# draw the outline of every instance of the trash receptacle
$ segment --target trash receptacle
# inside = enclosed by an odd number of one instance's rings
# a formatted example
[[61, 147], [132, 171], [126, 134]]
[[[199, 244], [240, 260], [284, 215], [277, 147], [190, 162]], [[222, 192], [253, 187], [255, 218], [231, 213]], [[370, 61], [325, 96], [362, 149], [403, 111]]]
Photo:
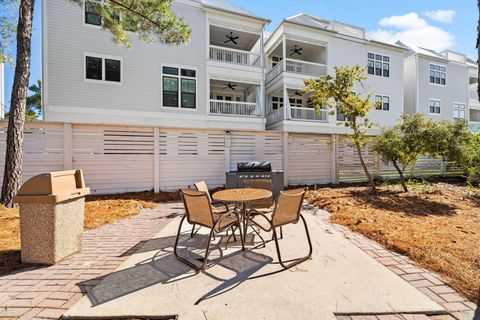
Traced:
[[24, 183], [14, 198], [14, 202], [19, 203], [20, 213], [21, 257], [23, 263], [53, 264], [80, 250], [82, 241], [84, 218], [84, 210], [85, 196], [90, 194], [90, 189], [85, 187], [82, 170], [68, 170], [41, 174], [33, 177]]

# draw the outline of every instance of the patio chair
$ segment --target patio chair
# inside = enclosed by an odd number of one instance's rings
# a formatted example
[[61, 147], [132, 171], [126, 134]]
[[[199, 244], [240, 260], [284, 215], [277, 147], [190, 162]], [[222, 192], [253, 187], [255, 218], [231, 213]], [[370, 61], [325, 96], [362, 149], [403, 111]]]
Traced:
[[[246, 179], [243, 181], [243, 185], [245, 188], [249, 188], [262, 189], [272, 191], [272, 184], [270, 179]], [[250, 202], [248, 207], [254, 212], [258, 210], [259, 211], [269, 210], [271, 211], [273, 210], [272, 206], [274, 205], [273, 195], [271, 197], [264, 199], [257, 200]]]
[[[274, 212], [270, 214], [258, 213], [253, 221], [253, 222], [263, 230], [268, 232], [272, 231], [275, 242], [278, 258], [282, 267], [286, 269], [290, 268], [310, 258], [312, 254], [312, 245], [306, 221], [301, 212], [302, 203], [307, 189], [296, 189], [281, 192], [275, 204]], [[291, 260], [289, 261], [294, 261], [287, 264], [282, 259], [276, 228], [291, 224], [295, 224], [300, 220], [302, 220], [305, 230], [309, 247], [309, 254], [303, 257]], [[267, 226], [258, 219], [257, 218], [263, 217], [268, 222]]]
[[[197, 191], [205, 192], [208, 197], [210, 205], [211, 205], [213, 213], [216, 214], [224, 214], [228, 212], [236, 209], [236, 206], [232, 204], [229, 205], [222, 202], [214, 201], [212, 199], [210, 195], [208, 187], [205, 181], [202, 180], [194, 184]], [[194, 224], [193, 224], [191, 233], [191, 237], [193, 237], [195, 233], [195, 229], [196, 225]], [[234, 236], [234, 240], [236, 240], [235, 238]]]
[[[213, 213], [207, 193], [188, 189], [179, 190], [186, 212], [180, 222], [174, 246], [174, 253], [178, 260], [179, 260], [199, 271], [204, 269], [207, 263], [212, 237], [216, 234], [233, 226], [240, 225], [240, 218], [237, 212], [233, 212], [234, 216], [230, 214], [217, 215]], [[185, 258], [181, 257], [178, 253], [177, 249], [183, 223], [186, 218], [189, 224], [196, 224], [211, 229], [209, 235], [205, 253], [202, 265], [199, 267]], [[240, 230], [240, 236], [242, 244], [242, 251], [244, 246], [241, 228], [237, 228]]]

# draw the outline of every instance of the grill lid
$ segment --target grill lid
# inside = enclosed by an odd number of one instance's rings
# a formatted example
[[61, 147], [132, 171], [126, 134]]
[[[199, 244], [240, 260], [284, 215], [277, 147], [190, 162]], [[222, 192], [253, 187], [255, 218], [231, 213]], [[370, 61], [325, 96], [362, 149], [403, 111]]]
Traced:
[[237, 171], [240, 172], [270, 172], [272, 171], [271, 167], [271, 163], [267, 161], [252, 161], [248, 162], [241, 162], [237, 163]]

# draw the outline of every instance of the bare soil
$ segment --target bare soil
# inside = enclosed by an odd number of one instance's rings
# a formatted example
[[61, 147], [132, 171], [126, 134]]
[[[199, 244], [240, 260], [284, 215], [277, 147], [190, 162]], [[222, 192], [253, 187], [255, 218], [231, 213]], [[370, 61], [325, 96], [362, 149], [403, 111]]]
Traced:
[[332, 214], [331, 221], [345, 226], [368, 237], [397, 252], [407, 255], [423, 267], [438, 273], [454, 288], [472, 301], [477, 303], [480, 296], [480, 193], [461, 184], [447, 183], [443, 182], [415, 184], [408, 193], [403, 193], [398, 185], [381, 185], [377, 193], [373, 193], [365, 186], [352, 186], [328, 187], [309, 192], [307, 200]]

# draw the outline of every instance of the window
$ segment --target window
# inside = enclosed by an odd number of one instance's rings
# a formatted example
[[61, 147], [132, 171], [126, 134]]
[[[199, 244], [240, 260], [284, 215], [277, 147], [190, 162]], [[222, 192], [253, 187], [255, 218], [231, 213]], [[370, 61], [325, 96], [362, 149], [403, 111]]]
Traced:
[[272, 68], [273, 68], [283, 60], [281, 57], [273, 56], [272, 57]]
[[303, 103], [302, 99], [297, 99], [291, 98], [289, 99], [290, 107], [293, 107], [302, 108]]
[[375, 98], [375, 103], [377, 104], [376, 109], [377, 110], [381, 110], [388, 111], [389, 109], [390, 103], [390, 99], [388, 96], [376, 95]]
[[102, 80], [102, 58], [98, 58], [89, 56], [86, 56], [86, 78], [89, 79], [98, 80]]
[[121, 83], [121, 60], [119, 59], [107, 58], [90, 55], [85, 55], [85, 78], [89, 80], [94, 80]]
[[431, 83], [433, 84], [446, 85], [446, 68], [447, 67], [438, 65], [432, 64], [431, 63], [429, 67], [429, 72], [430, 76], [429, 78]]
[[336, 117], [337, 121], [345, 121], [345, 116], [341, 113], [339, 112], [338, 105], [336, 108]]
[[440, 100], [429, 100], [429, 113], [432, 114], [440, 114], [441, 112], [440, 104]]
[[[101, 26], [102, 22], [100, 16], [95, 9], [95, 5], [91, 3], [85, 3], [84, 7], [85, 9], [85, 23], [88, 24], [94, 25]], [[100, 4], [101, 4], [101, 1], [96, 1]]]
[[368, 56], [368, 60], [367, 73], [369, 74], [378, 76], [389, 77], [390, 75], [390, 59], [388, 56], [380, 55], [381, 54], [368, 53], [367, 58]]
[[[190, 109], [196, 109], [196, 70], [169, 66], [162, 66], [162, 73], [163, 74], [162, 81], [162, 105], [165, 107], [178, 107]], [[221, 99], [217, 97], [219, 100], [223, 100], [223, 96]]]
[[279, 97], [272, 97], [272, 110], [276, 110], [282, 108], [283, 108], [283, 98]]
[[454, 103], [453, 105], [454, 117], [455, 121], [457, 119], [465, 119], [466, 111], [466, 105], [461, 103]]

